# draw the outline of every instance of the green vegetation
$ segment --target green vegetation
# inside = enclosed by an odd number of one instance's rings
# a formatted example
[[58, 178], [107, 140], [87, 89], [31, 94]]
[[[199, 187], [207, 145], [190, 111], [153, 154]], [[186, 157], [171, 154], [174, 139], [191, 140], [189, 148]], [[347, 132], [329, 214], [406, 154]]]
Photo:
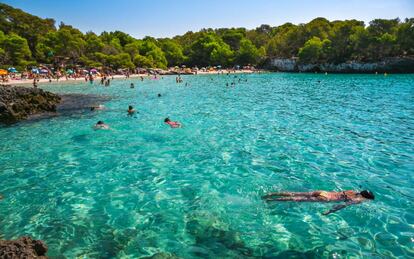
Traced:
[[62, 23], [56, 28], [54, 19], [43, 19], [29, 14], [4, 4], [0, 4], [0, 67], [16, 66], [21, 69], [38, 64], [79, 64], [87, 67], [130, 68], [138, 67], [149, 68], [153, 67], [164, 68], [175, 66], [206, 66], [263, 65], [268, 57], [288, 58], [299, 57], [299, 61], [305, 63], [320, 63], [325, 62], [338, 63], [351, 60], [364, 61], [376, 61], [389, 57], [414, 55], [414, 17], [403, 22], [398, 19], [389, 20], [381, 19], [372, 20], [367, 27], [361, 20], [331, 21], [322, 18], [317, 18], [306, 24], [295, 25], [288, 23], [275, 27], [264, 25], [252, 30], [241, 28], [219, 29], [204, 29], [198, 32], [188, 32], [183, 35], [172, 38], [157, 39], [150, 37], [138, 39], [119, 31], [102, 33], [98, 35], [92, 32], [83, 33], [77, 29]]

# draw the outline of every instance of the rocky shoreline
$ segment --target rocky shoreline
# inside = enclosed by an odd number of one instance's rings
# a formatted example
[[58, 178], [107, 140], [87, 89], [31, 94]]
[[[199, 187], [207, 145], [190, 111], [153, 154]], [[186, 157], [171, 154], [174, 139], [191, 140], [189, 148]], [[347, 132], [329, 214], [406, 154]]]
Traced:
[[91, 108], [91, 106], [95, 106], [109, 100], [110, 98], [103, 96], [76, 94], [69, 94], [59, 95], [36, 88], [29, 88], [17, 86], [0, 86], [0, 124], [10, 125], [18, 122], [24, 120], [42, 119], [58, 115], [73, 114], [80, 113]]
[[368, 62], [352, 61], [336, 64], [331, 63], [313, 64], [306, 64], [302, 63], [296, 58], [285, 59], [283, 58], [274, 58], [270, 59], [268, 67], [271, 70], [285, 72], [319, 72], [342, 73], [410, 73], [414, 73], [414, 57], [395, 57], [391, 58], [387, 58], [381, 61], [375, 62]]
[[31, 115], [46, 112], [56, 112], [57, 105], [60, 103], [61, 99], [58, 95], [36, 88], [15, 87], [5, 86], [0, 86], [0, 123], [11, 124], [27, 118]]

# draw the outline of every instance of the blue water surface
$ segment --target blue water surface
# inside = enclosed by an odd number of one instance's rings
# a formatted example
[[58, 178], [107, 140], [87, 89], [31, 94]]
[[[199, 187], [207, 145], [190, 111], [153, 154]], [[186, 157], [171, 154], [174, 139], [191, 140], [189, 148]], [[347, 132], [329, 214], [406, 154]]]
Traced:
[[[176, 84], [173, 76], [157, 80], [117, 79], [108, 87], [83, 82], [41, 86], [46, 90], [58, 93], [78, 93], [103, 95], [110, 98], [104, 111], [65, 114], [47, 119], [23, 122], [0, 129], [0, 193], [5, 197], [0, 202], [0, 239], [12, 239], [25, 235], [44, 240], [49, 246], [49, 256], [59, 258], [136, 258], [162, 252], [173, 253], [183, 258], [239, 258], [260, 257], [277, 258], [300, 257], [304, 258], [395, 257], [403, 258], [414, 257], [414, 75], [334, 75], [269, 73], [233, 76], [221, 75], [185, 76], [183, 84]], [[375, 201], [349, 207], [329, 216], [324, 216], [320, 213], [331, 208], [334, 204], [306, 203], [265, 203], [259, 197], [269, 191], [349, 190], [371, 189], [376, 195]], [[183, 128], [171, 129], [162, 122], [167, 116], [184, 124]], [[96, 131], [91, 128], [99, 119], [110, 125], [111, 130]], [[140, 112], [134, 117], [126, 116], [128, 105], [132, 105]], [[236, 87], [225, 86], [235, 81]], [[132, 81], [135, 89], [128, 88]]]

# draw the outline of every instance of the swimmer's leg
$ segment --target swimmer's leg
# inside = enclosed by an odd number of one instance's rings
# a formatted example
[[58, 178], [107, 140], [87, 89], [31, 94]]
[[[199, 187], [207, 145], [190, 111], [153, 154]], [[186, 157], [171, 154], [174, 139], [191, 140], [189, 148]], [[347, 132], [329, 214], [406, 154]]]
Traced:
[[278, 196], [281, 197], [312, 197], [317, 196], [319, 192], [275, 192], [273, 193], [269, 193], [266, 195], [262, 196], [263, 199], [270, 197]]
[[265, 200], [269, 202], [270, 201], [285, 201], [302, 202], [317, 202], [321, 201], [321, 200], [315, 197], [301, 196], [294, 196], [296, 197], [291, 197], [273, 198], [265, 198]]

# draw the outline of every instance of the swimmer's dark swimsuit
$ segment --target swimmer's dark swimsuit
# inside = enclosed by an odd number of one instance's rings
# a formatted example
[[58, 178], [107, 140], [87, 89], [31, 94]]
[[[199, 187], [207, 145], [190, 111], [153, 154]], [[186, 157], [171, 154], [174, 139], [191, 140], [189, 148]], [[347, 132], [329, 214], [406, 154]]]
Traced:
[[345, 192], [346, 191], [342, 191], [341, 199], [342, 197], [344, 201], [350, 201], [351, 200], [347, 195]]

